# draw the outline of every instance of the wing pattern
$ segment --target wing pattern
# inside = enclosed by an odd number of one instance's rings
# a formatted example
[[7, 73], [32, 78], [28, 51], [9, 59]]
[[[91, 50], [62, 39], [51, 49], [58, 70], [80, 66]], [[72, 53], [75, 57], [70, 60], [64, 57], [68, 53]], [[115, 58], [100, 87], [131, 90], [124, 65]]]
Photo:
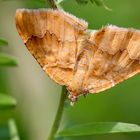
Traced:
[[71, 94], [70, 98], [73, 101], [80, 95], [88, 93], [97, 93], [105, 90], [114, 86], [119, 83], [140, 72], [140, 31], [132, 29], [121, 28], [113, 25], [106, 26], [101, 29], [90, 34], [87, 33], [88, 24], [83, 20], [81, 20], [65, 12], [58, 10], [47, 10], [43, 9], [39, 10], [35, 10], [19, 9], [16, 13], [16, 26], [19, 33], [24, 42], [28, 49], [31, 53], [36, 59], [45, 72], [56, 82], [61, 85], [65, 85]]

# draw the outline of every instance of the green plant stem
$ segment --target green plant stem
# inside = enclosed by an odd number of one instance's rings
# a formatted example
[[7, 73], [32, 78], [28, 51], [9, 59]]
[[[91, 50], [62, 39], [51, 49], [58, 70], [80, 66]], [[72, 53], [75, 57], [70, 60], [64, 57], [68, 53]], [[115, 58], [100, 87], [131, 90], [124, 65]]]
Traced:
[[59, 103], [57, 112], [55, 118], [54, 123], [53, 123], [51, 131], [47, 140], [54, 140], [55, 136], [60, 124], [63, 112], [64, 108], [64, 104], [66, 96], [66, 93], [67, 91], [64, 85], [62, 88], [61, 95]]
[[58, 7], [55, 1], [56, 0], [47, 0], [49, 4], [50, 7], [54, 9], [58, 9]]

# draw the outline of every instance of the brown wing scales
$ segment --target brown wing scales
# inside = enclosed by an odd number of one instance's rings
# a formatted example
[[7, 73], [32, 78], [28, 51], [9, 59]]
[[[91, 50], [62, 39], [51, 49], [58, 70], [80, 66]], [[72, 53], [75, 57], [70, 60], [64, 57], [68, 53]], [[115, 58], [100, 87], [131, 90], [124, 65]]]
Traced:
[[97, 93], [105, 90], [112, 87], [130, 77], [140, 72], [140, 66], [139, 62], [140, 58], [140, 32], [136, 30], [132, 29], [119, 28], [119, 27], [110, 25], [105, 27], [98, 31], [92, 32], [89, 36], [87, 33], [87, 23], [69, 14], [62, 11], [56, 10], [30, 10], [22, 9], [16, 11], [16, 26], [19, 33], [28, 49], [31, 53], [36, 59], [39, 63], [45, 72], [56, 82], [61, 85], [65, 85], [70, 92], [72, 100], [82, 94], [90, 92], [91, 93]]
[[[85, 82], [87, 86], [86, 88], [88, 92], [95, 93], [99, 93], [97, 92], [103, 91], [126, 79], [127, 79], [132, 76], [139, 72], [140, 72], [140, 67], [138, 59], [139, 57], [139, 53], [140, 45], [139, 41], [140, 37], [140, 33], [138, 33], [134, 30], [121, 28], [114, 26], [108, 26], [101, 30], [96, 33], [95, 32], [94, 38], [98, 37], [98, 34], [104, 30], [104, 34], [100, 40], [100, 42], [98, 39], [98, 48], [94, 55], [94, 56], [91, 61], [92, 61], [90, 66], [89, 69], [91, 69], [89, 74], [87, 74], [88, 76], [87, 80]], [[134, 43], [135, 43], [135, 51], [137, 57], [132, 57], [132, 54], [131, 54], [134, 50], [129, 52], [129, 47]], [[136, 33], [137, 33], [137, 40], [134, 39], [134, 37]]]
[[43, 69], [53, 80], [62, 85], [69, 85], [70, 82], [73, 76], [73, 71], [75, 64], [77, 55], [77, 51], [80, 45], [81, 41], [85, 36], [87, 27], [87, 23], [84, 21], [80, 20], [77, 18], [62, 11], [52, 10], [31, 10], [19, 9], [16, 13], [16, 26], [18, 31], [24, 42], [29, 50], [39, 63]]

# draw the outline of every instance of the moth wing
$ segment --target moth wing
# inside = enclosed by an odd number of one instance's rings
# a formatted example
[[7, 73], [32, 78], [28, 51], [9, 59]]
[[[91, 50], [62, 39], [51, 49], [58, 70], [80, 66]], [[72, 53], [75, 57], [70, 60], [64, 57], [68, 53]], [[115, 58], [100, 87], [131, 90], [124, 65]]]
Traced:
[[70, 82], [73, 76], [73, 72], [78, 48], [79, 47], [81, 42], [80, 40], [85, 36], [87, 27], [88, 26], [86, 22], [75, 17], [69, 14], [59, 10], [47, 10], [43, 9], [39, 10], [32, 10], [20, 9], [16, 11], [16, 27], [20, 35], [28, 49], [38, 62], [43, 69], [53, 80], [62, 85], [69, 85]]
[[119, 28], [119, 27], [110, 25], [103, 28], [99, 31], [92, 33], [89, 40], [91, 41], [95, 40], [95, 45], [91, 49], [89, 52], [93, 52], [90, 56], [89, 66], [87, 71], [86, 74], [85, 79], [83, 83], [83, 87], [85, 91], [87, 91], [91, 93], [97, 93], [105, 90], [110, 88], [123, 81], [131, 77], [140, 72], [140, 31], [132, 29]]

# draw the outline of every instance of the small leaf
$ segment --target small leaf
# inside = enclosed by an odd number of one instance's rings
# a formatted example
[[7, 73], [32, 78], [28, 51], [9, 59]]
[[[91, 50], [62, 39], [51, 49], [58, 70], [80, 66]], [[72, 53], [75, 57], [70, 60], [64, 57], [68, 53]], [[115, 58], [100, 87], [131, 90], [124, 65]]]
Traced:
[[8, 124], [9, 124], [10, 137], [11, 139], [9, 140], [20, 140], [17, 130], [17, 128], [14, 120], [12, 119], [10, 119]]
[[[93, 4], [95, 4], [99, 6], [103, 6], [106, 10], [111, 11], [113, 10], [111, 9], [105, 4], [104, 0], [76, 0], [77, 3], [83, 5], [87, 4], [89, 1]], [[60, 1], [61, 1], [62, 0], [60, 0]]]
[[0, 140], [19, 140], [19, 138], [16, 126], [15, 121], [13, 119], [9, 119], [5, 122], [0, 123]]
[[0, 109], [7, 109], [14, 108], [16, 105], [16, 101], [13, 97], [6, 95], [2, 93], [0, 93]]
[[99, 0], [95, 0], [93, 1], [97, 4], [96, 5], [100, 6], [104, 5], [101, 3], [103, 2]]
[[9, 43], [5, 40], [1, 38], [0, 39], [0, 46], [7, 46], [8, 44]]
[[97, 4], [95, 5], [102, 6], [106, 9], [106, 10], [111, 11], [113, 10], [111, 9], [105, 4], [104, 0], [95, 0], [93, 1]]
[[0, 53], [0, 66], [17, 66], [17, 61], [14, 57], [7, 54], [4, 54]]
[[58, 133], [58, 136], [63, 136], [67, 137], [76, 136], [82, 136], [98, 134], [103, 134], [120, 133], [136, 132], [140, 132], [140, 126], [136, 125], [137, 124], [132, 124], [116, 122], [97, 122], [93, 123], [77, 125], [66, 128]]

